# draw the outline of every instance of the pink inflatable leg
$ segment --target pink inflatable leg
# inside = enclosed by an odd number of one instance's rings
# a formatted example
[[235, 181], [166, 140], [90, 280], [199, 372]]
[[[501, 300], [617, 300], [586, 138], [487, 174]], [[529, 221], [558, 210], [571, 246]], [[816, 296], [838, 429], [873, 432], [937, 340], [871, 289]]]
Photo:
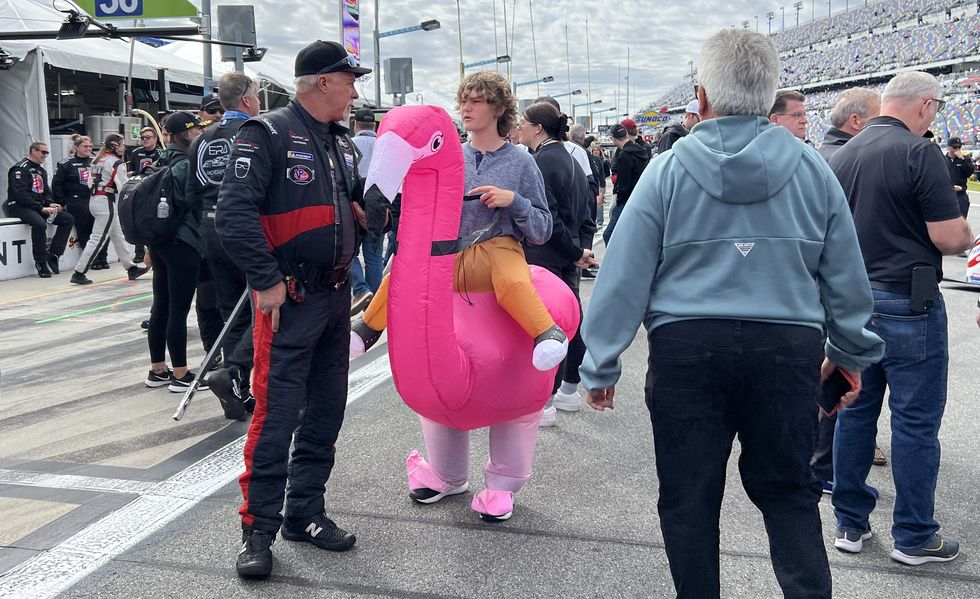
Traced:
[[535, 446], [539, 428], [538, 423], [541, 416], [541, 410], [501, 424], [490, 426], [489, 443], [490, 457], [485, 469], [486, 488], [491, 490], [516, 492], [520, 490], [530, 477], [535, 454]]
[[[420, 416], [421, 426], [424, 438], [428, 463], [415, 452], [416, 459], [409, 455], [409, 483], [410, 489], [426, 487], [441, 491], [464, 484], [469, 479], [469, 432], [453, 429], [437, 423]], [[423, 483], [442, 482], [442, 488]], [[413, 463], [418, 474], [413, 475]], [[413, 487], [413, 476], [418, 484]], [[437, 480], [430, 480], [433, 476]]]

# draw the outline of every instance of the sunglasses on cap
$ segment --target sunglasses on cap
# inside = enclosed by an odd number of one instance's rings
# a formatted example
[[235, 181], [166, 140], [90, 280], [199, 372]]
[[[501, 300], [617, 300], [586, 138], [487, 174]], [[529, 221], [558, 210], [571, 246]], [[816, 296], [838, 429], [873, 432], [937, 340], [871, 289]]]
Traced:
[[344, 56], [344, 58], [329, 66], [319, 70], [316, 74], [323, 74], [332, 72], [343, 66], [352, 68], [357, 67], [356, 59], [350, 55]]

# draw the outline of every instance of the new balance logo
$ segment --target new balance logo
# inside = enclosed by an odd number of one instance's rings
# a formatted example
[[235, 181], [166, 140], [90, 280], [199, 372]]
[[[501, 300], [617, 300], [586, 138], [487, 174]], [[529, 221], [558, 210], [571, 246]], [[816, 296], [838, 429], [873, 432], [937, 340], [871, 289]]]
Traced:
[[324, 528], [318, 526], [313, 521], [306, 527], [305, 532], [309, 534], [313, 537], [317, 537]]
[[754, 242], [737, 242], [734, 244], [743, 257], [746, 257], [753, 248], [754, 246]]

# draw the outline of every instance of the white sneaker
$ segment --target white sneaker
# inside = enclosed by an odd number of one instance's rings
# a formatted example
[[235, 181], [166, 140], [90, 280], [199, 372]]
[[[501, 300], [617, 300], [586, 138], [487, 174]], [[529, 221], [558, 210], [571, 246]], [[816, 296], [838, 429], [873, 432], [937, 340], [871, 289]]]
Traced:
[[580, 410], [581, 399], [578, 393], [566, 394], [559, 389], [553, 397], [552, 405], [559, 410], [570, 412], [576, 412]]
[[539, 423], [539, 427], [552, 427], [556, 426], [557, 416], [557, 409], [553, 406], [544, 407]]

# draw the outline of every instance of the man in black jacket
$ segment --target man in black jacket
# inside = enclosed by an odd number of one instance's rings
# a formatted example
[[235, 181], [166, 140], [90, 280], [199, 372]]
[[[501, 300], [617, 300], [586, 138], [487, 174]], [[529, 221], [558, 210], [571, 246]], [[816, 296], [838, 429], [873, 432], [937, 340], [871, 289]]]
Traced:
[[952, 182], [963, 217], [966, 218], [970, 207], [967, 189], [967, 181], [974, 172], [974, 166], [969, 158], [964, 156], [962, 152], [962, 141], [957, 137], [951, 137], [949, 141], [946, 155], [950, 178]]
[[[74, 221], [73, 217], [59, 204], [53, 202], [47, 174], [42, 164], [49, 153], [48, 145], [40, 141], [35, 141], [30, 145], [28, 158], [12, 166], [8, 172], [8, 198], [5, 204], [5, 209], [7, 216], [20, 219], [31, 228], [32, 250], [38, 276], [42, 278], [51, 278], [51, 272], [60, 273], [59, 260], [65, 249]], [[57, 227], [50, 249], [47, 249], [46, 231], [49, 220]]]
[[[207, 269], [211, 279], [201, 284], [211, 286], [222, 322], [227, 322], [247, 285], [245, 274], [225, 252], [214, 226], [219, 192], [225, 174], [235, 137], [246, 120], [259, 114], [260, 107], [257, 84], [244, 73], [232, 72], [223, 75], [218, 84], [220, 102], [224, 112], [221, 119], [207, 127], [190, 148], [189, 194], [200, 198], [203, 208], [201, 231]], [[244, 420], [254, 405], [250, 392], [250, 375], [253, 363], [252, 327], [250, 310], [244, 310], [237, 315], [227, 334], [224, 345], [224, 365], [209, 376], [210, 388], [218, 397], [227, 419]]]
[[661, 154], [672, 148], [673, 144], [679, 139], [687, 135], [693, 127], [700, 122], [699, 110], [697, 100], [693, 100], [687, 106], [681, 123], [675, 123], [667, 128], [659, 139], [657, 147], [657, 153]]
[[831, 112], [831, 122], [832, 128], [828, 130], [818, 150], [822, 157], [829, 162], [834, 153], [863, 129], [867, 121], [878, 116], [881, 104], [879, 91], [866, 88], [851, 88], [843, 92]]
[[647, 151], [640, 147], [628, 137], [627, 129], [621, 124], [616, 124], [610, 128], [609, 133], [620, 152], [616, 164], [616, 178], [613, 191], [616, 196], [616, 202], [611, 210], [609, 222], [602, 235], [604, 243], [608, 245], [617, 221], [637, 182], [648, 161]]
[[[355, 78], [371, 71], [357, 65], [339, 43], [317, 41], [300, 50], [295, 62], [296, 96], [287, 106], [245, 122], [237, 133], [219, 193], [216, 229], [226, 252], [246, 274], [249, 287], [255, 291], [255, 346], [252, 388], [256, 406], [244, 451], [245, 472], [240, 479], [244, 502], [240, 509], [244, 541], [235, 565], [240, 577], [268, 577], [273, 567], [271, 546], [278, 532], [287, 540], [306, 542], [326, 550], [343, 551], [352, 548], [357, 538], [340, 528], [324, 512], [324, 488], [335, 461], [335, 445], [344, 417], [348, 386], [351, 295], [349, 273], [357, 232], [355, 217], [355, 153], [346, 126], [353, 101], [359, 97], [354, 87]], [[368, 224], [362, 210], [356, 217]]]

